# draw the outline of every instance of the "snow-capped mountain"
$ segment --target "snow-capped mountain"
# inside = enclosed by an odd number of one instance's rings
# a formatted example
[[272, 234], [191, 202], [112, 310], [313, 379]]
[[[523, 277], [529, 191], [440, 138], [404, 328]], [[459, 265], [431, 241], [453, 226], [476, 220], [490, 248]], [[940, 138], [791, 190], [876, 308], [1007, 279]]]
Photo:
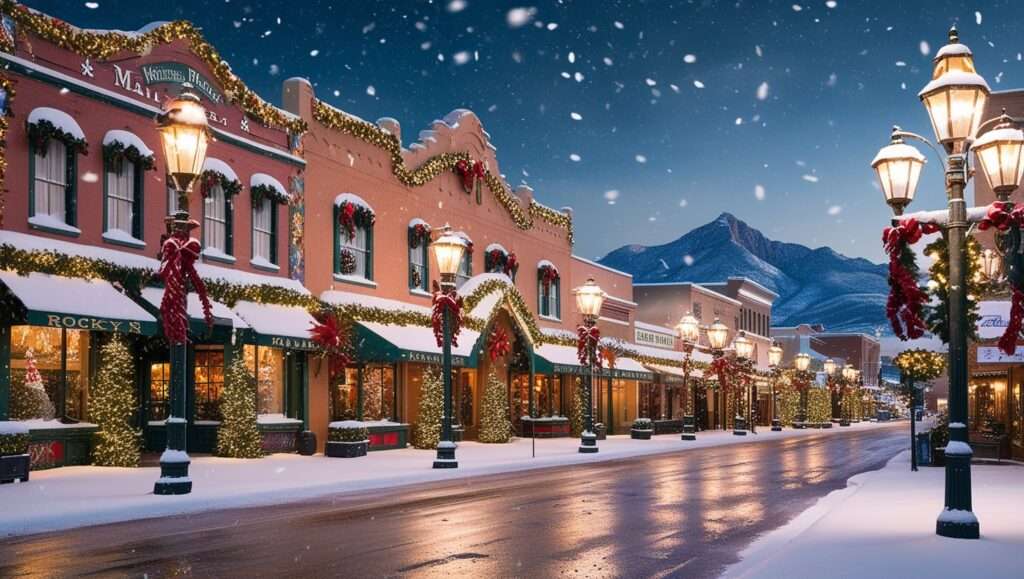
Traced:
[[669, 282], [678, 281], [709, 282], [722, 281], [731, 276], [745, 276], [780, 294], [772, 313], [773, 325], [788, 326], [804, 323], [821, 323], [829, 331], [855, 331], [874, 333], [876, 328], [888, 329], [884, 308], [888, 290], [886, 266], [863, 259], [846, 257], [827, 247], [813, 249], [797, 244], [774, 241], [729, 213], [722, 213], [717, 219], [693, 230], [672, 242], [658, 246], [627, 245], [613, 251], [598, 261], [604, 265], [634, 274], [634, 282]]

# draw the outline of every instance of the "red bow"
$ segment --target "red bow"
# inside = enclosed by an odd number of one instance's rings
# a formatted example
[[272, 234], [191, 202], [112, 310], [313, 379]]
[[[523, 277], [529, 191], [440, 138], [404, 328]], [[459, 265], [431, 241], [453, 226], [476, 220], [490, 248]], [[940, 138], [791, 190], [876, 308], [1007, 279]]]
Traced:
[[451, 315], [449, 328], [452, 345], [458, 347], [458, 336], [461, 330], [462, 320], [462, 312], [463, 298], [459, 296], [454, 288], [447, 291], [442, 291], [435, 280], [432, 304], [432, 326], [438, 348], [443, 347], [444, 340], [443, 331], [443, 322], [444, 312], [448, 311]]
[[353, 362], [348, 350], [348, 337], [342, 326], [333, 313], [326, 313], [317, 316], [309, 331], [311, 339], [322, 351], [329, 361], [329, 374], [331, 378], [338, 376], [348, 366]]
[[592, 362], [597, 367], [602, 367], [603, 362], [601, 353], [597, 347], [600, 340], [600, 330], [595, 326], [589, 327], [580, 325], [577, 329], [577, 358], [582, 366], [590, 366]]
[[[916, 219], [907, 218], [900, 221], [898, 225], [884, 229], [882, 238], [885, 251], [890, 255], [889, 278], [890, 291], [885, 310], [895, 334], [902, 340], [920, 338], [927, 328], [921, 317], [921, 309], [928, 299], [927, 294], [918, 287], [917, 281], [903, 263], [904, 253], [909, 246], [920, 240], [922, 234], [930, 234], [940, 231], [940, 226], [930, 223], [919, 224]], [[913, 259], [912, 252], [909, 259]]]
[[730, 362], [726, 357], [722, 356], [714, 359], [711, 364], [710, 367], [711, 372], [717, 376], [719, 383], [719, 387], [723, 389], [728, 389], [730, 385], [728, 380], [730, 372], [732, 370]]
[[349, 241], [353, 240], [355, 236], [355, 218], [354, 218], [356, 209], [355, 204], [346, 202], [342, 204], [341, 210], [339, 214], [339, 220], [341, 224], [345, 229]]
[[1011, 226], [1020, 227], [1024, 222], [1024, 205], [1018, 206], [1011, 202], [1000, 202], [998, 201], [991, 204], [985, 218], [980, 221], [978, 225], [978, 230], [986, 230], [993, 227], [1001, 231], [1007, 231]]
[[198, 259], [201, 249], [200, 241], [189, 237], [185, 230], [177, 230], [164, 240], [161, 250], [161, 262], [158, 274], [165, 284], [165, 288], [160, 307], [164, 335], [172, 345], [186, 344], [188, 323], [186, 279], [193, 284], [201, 303], [205, 320], [208, 327], [213, 325], [212, 305], [208, 297], [205, 285], [195, 270], [194, 263]]
[[471, 163], [466, 160], [459, 160], [456, 165], [456, 169], [462, 180], [462, 184], [464, 189], [467, 193], [471, 193], [474, 189], [477, 181], [485, 178], [485, 171], [483, 162], [479, 160]]
[[941, 231], [940, 225], [932, 223], [919, 223], [915, 218], [907, 218], [900, 221], [897, 226], [885, 228], [882, 239], [887, 252], [891, 252], [893, 248], [902, 243], [912, 245], [918, 242], [923, 234], [932, 234]]
[[509, 354], [511, 350], [511, 344], [508, 334], [504, 329], [496, 328], [489, 337], [488, 346], [489, 357], [492, 362]]

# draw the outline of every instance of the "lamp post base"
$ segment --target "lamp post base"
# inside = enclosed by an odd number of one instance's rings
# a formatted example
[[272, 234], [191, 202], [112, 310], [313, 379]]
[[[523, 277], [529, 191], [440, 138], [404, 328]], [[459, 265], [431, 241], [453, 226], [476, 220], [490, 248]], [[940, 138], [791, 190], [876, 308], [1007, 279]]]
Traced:
[[[966, 539], [978, 539], [980, 535], [980, 525], [975, 515], [971, 509], [971, 488], [970, 463], [972, 455], [968, 447], [966, 453], [957, 454], [951, 453], [949, 447], [954, 445], [955, 440], [947, 446], [947, 451], [945, 455], [946, 467], [946, 491], [945, 507], [936, 520], [936, 534], [944, 537]], [[964, 442], [957, 442], [958, 445], [968, 446]], [[958, 509], [957, 506], [964, 506], [966, 509]]]
[[771, 427], [771, 431], [776, 432], [782, 431], [782, 427], [781, 422], [779, 419], [773, 419], [772, 422]]
[[451, 469], [458, 468], [458, 463], [455, 457], [456, 443], [449, 441], [442, 441], [438, 443], [436, 460], [433, 463], [433, 468], [438, 469]]
[[692, 415], [683, 415], [683, 428], [681, 436], [681, 440], [686, 441], [696, 441], [695, 424], [695, 417]]
[[578, 449], [578, 453], [597, 453], [598, 451], [596, 434], [592, 432], [584, 432], [581, 436], [580, 445]]
[[733, 434], [736, 436], [745, 436], [747, 433], [747, 428], [746, 419], [742, 417], [734, 417], [734, 425]]
[[839, 422], [839, 426], [842, 427], [847, 427], [851, 426], [851, 422], [847, 419], [841, 419]]
[[160, 465], [161, 469], [161, 475], [154, 485], [154, 494], [159, 495], [176, 495], [189, 494], [192, 489], [192, 482], [188, 474], [190, 461], [186, 461], [176, 462], [165, 462], [161, 461]]

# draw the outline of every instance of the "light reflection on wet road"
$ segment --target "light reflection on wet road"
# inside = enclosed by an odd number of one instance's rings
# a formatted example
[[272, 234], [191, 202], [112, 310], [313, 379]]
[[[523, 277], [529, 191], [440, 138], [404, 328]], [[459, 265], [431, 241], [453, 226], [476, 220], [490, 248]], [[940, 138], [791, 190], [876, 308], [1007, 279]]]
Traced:
[[327, 577], [465, 576], [488, 577], [715, 577], [756, 535], [778, 527], [855, 474], [880, 467], [906, 445], [900, 426], [895, 426], [682, 452], [634, 459], [424, 485], [394, 491], [341, 495], [282, 506], [212, 512], [196, 515], [108, 525], [12, 540], [0, 545], [0, 577], [97, 575], [104, 576]]

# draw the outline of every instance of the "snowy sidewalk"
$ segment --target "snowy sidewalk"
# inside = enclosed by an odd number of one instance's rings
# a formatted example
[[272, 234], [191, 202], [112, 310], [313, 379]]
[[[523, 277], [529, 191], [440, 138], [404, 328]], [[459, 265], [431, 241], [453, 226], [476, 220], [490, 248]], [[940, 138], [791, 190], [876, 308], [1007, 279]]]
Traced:
[[1021, 555], [1024, 545], [1024, 466], [1008, 463], [997, 465], [972, 465], [973, 507], [981, 525], [981, 539], [976, 541], [948, 539], [934, 535], [935, 520], [943, 504], [944, 468], [922, 466], [918, 472], [910, 472], [909, 450], [894, 457], [882, 470], [857, 475], [849, 480], [848, 487], [831, 493], [786, 525], [760, 538], [741, 554], [741, 562], [727, 569], [724, 578], [784, 577], [788, 579], [828, 577], [927, 577], [931, 579], [977, 577], [993, 578], [1021, 576]]
[[600, 450], [598, 454], [578, 454], [578, 439], [537, 439], [536, 458], [531, 458], [531, 439], [518, 439], [508, 444], [460, 443], [457, 453], [460, 467], [455, 470], [432, 470], [434, 450], [405, 449], [374, 452], [363, 458], [347, 459], [278, 454], [255, 460], [194, 457], [189, 473], [195, 485], [192, 494], [181, 496], [158, 496], [151, 493], [160, 470], [156, 467], [131, 469], [82, 466], [32, 472], [30, 482], [0, 486], [0, 537], [121, 521], [244, 506], [269, 505], [332, 494], [391, 487], [405, 484], [451, 480], [464, 477], [609, 460], [691, 449], [822, 435], [836, 435], [850, 430], [880, 428], [882, 424], [860, 423], [848, 428], [824, 430], [786, 430], [774, 433], [765, 428], [756, 435], [734, 436], [729, 432], [699, 432], [696, 442], [682, 442], [678, 434], [657, 436], [650, 440], [632, 440], [627, 436], [612, 436], [598, 443]]

